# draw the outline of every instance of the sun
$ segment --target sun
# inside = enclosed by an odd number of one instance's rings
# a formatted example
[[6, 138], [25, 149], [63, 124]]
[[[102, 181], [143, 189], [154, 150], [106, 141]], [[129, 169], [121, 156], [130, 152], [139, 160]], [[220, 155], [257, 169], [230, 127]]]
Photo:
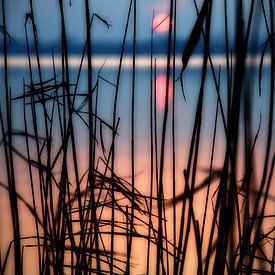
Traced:
[[153, 21], [153, 27], [157, 32], [161, 32], [164, 33], [169, 31], [169, 26], [170, 16], [164, 13], [162, 13], [157, 15], [156, 15]]

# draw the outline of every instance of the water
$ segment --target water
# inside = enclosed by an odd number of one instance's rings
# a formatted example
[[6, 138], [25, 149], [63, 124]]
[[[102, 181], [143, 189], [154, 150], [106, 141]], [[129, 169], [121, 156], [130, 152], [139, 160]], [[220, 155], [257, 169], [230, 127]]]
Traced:
[[[183, 79], [186, 101], [184, 101], [179, 81], [175, 83], [176, 173], [176, 183], [177, 195], [184, 191], [183, 169], [186, 170], [199, 91], [201, 75], [200, 67], [202, 61], [200, 57], [196, 57], [191, 60], [189, 68], [184, 75]], [[137, 64], [135, 92], [135, 186], [140, 192], [149, 195], [150, 188], [150, 57], [139, 57]], [[120, 120], [118, 130], [119, 134], [116, 138], [116, 149], [115, 162], [116, 174], [130, 182], [131, 178], [131, 111], [132, 81], [131, 60], [129, 56], [123, 64], [119, 89], [117, 116]], [[252, 131], [255, 136], [261, 120], [261, 127], [255, 150], [255, 160], [257, 168], [255, 172], [256, 182], [261, 176], [264, 158], [268, 120], [269, 92], [269, 72], [267, 60], [264, 64], [266, 67], [263, 72], [262, 86], [263, 94], [259, 97], [258, 84], [258, 72], [254, 62], [259, 61], [258, 57], [251, 60], [247, 84], [252, 101]], [[198, 170], [196, 178], [196, 187], [208, 176], [206, 171], [209, 167], [217, 99], [217, 93], [209, 67], [205, 86], [202, 119], [201, 141], [199, 149]], [[100, 73], [98, 88], [98, 116], [111, 126], [113, 106], [117, 76], [118, 57], [105, 58], [95, 57], [93, 83], [96, 83], [98, 70], [105, 63]], [[84, 112], [81, 119], [76, 115], [72, 116], [75, 130], [79, 175], [83, 175], [87, 169], [89, 156], [88, 147], [88, 130], [83, 120], [87, 121], [87, 116]], [[157, 57], [156, 99], [157, 149], [159, 159], [160, 151], [160, 142], [164, 109], [165, 57]], [[10, 58], [9, 82], [13, 99], [23, 94], [23, 78], [29, 84], [29, 74], [25, 56]], [[169, 99], [169, 109], [165, 155], [164, 180], [164, 193], [167, 200], [172, 197], [172, 97], [170, 94]], [[27, 165], [20, 157], [16, 156], [15, 161], [16, 180], [18, 193], [32, 206], [32, 202]], [[0, 223], [7, 226], [0, 227], [1, 245], [6, 248], [12, 238], [12, 230], [5, 230], [12, 227], [9, 211], [9, 204], [6, 190], [1, 192]], [[219, 111], [213, 168], [222, 169], [225, 151], [225, 134], [220, 113]], [[135, 241], [134, 245], [133, 274], [145, 273], [146, 241]], [[226, 75], [224, 57], [214, 57], [215, 72], [218, 80], [219, 64], [222, 65], [220, 73], [220, 93], [225, 115], [227, 115]], [[19, 203], [22, 236], [30, 236], [35, 234], [35, 225], [33, 219], [24, 205]], [[24, 130], [23, 109], [23, 104], [22, 100], [12, 100], [12, 110], [13, 128], [17, 130]], [[195, 215], [198, 220], [202, 221], [205, 200], [205, 192], [201, 191], [195, 195], [194, 206]], [[35, 267], [29, 265], [31, 257], [37, 257], [35, 248], [30, 247], [25, 249], [24, 261], [26, 274], [36, 274]], [[241, 119], [240, 128], [238, 180], [243, 179], [243, 123]], [[53, 126], [53, 151], [52, 158], [61, 145], [61, 134], [59, 125], [56, 121]], [[42, 59], [43, 80], [51, 79], [53, 75], [51, 61], [47, 56]], [[79, 56], [70, 58], [71, 69], [70, 74], [71, 83], [75, 83], [79, 64]], [[80, 78], [78, 94], [86, 94], [87, 89], [86, 76], [86, 66], [84, 62], [84, 68]], [[14, 145], [20, 153], [26, 156], [25, 139], [17, 135], [14, 139]], [[103, 125], [103, 138], [107, 153], [111, 145], [111, 130]], [[172, 210], [167, 210], [168, 238], [172, 241]], [[196, 272], [196, 261], [188, 261], [185, 271], [189, 274]], [[191, 238], [187, 257], [196, 258], [196, 251], [194, 242]], [[42, 119], [42, 110], [39, 109], [39, 132], [42, 137], [45, 133]], [[68, 163], [70, 178], [74, 186], [72, 157], [70, 152]], [[115, 244], [118, 250], [125, 251], [125, 240], [118, 238]], [[105, 157], [102, 153], [98, 122], [98, 137], [97, 156]], [[61, 81], [60, 56], [56, 60], [58, 81]], [[80, 95], [75, 102], [76, 109], [82, 104], [85, 97]], [[30, 114], [30, 109], [28, 109], [29, 132], [33, 132]], [[216, 181], [211, 190], [211, 200], [218, 185]], [[58, 177], [61, 167], [59, 163], [53, 172]], [[176, 61], [177, 75], [181, 65], [179, 56]], [[1, 107], [5, 111], [4, 93], [1, 97]], [[4, 163], [3, 145], [1, 150], [1, 163]], [[0, 181], [6, 183], [5, 175], [1, 175]], [[53, 102], [47, 101], [47, 106], [50, 110]], [[12, 270], [12, 261], [9, 261], [8, 270]], [[208, 218], [212, 217], [210, 203]], [[39, 188], [35, 185], [35, 190], [39, 195]], [[1, 73], [1, 83], [3, 83], [3, 73]], [[154, 272], [153, 259], [151, 272]], [[146, 232], [142, 226], [139, 231]], [[271, 210], [268, 204], [267, 213]], [[83, 111], [87, 111], [87, 107], [83, 107]], [[35, 150], [31, 153], [35, 158]], [[37, 70], [34, 75], [37, 80]], [[30, 240], [25, 244], [32, 244]], [[274, 148], [274, 140], [271, 147]]]

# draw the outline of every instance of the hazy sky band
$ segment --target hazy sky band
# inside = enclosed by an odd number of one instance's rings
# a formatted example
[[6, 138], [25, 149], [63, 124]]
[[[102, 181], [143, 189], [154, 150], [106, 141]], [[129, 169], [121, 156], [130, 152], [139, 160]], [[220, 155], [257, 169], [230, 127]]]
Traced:
[[[105, 68], [114, 69], [118, 67], [120, 56], [110, 56], [108, 57], [96, 56], [92, 58], [92, 64], [94, 68], [99, 68], [103, 66]], [[28, 67], [28, 57], [23, 55], [10, 55], [8, 58], [8, 68], [24, 68]], [[138, 56], [136, 59], [136, 67], [140, 69], [145, 69], [150, 68], [151, 64], [150, 56]], [[198, 55], [190, 58], [188, 65], [189, 68], [194, 69], [198, 69], [202, 67], [203, 61], [203, 56]], [[211, 57], [213, 65], [216, 67], [226, 67], [226, 56], [222, 55], [215, 55]], [[261, 59], [261, 55], [248, 55], [246, 61], [246, 65], [255, 67], [260, 65]], [[53, 61], [51, 55], [44, 55], [40, 57], [41, 66], [45, 68], [53, 68]], [[81, 56], [75, 55], [71, 55], [69, 58], [69, 64], [71, 68], [79, 68], [81, 59]], [[166, 68], [167, 57], [163, 56], [157, 56], [156, 59], [157, 64], [157, 68], [162, 69]], [[126, 56], [123, 58], [122, 67], [125, 68], [132, 68], [132, 56]], [[56, 67], [60, 68], [62, 65], [62, 56], [56, 56], [54, 60]], [[266, 55], [263, 60], [263, 67], [270, 66], [270, 56]], [[176, 67], [179, 68], [182, 66], [181, 56], [176, 56]], [[0, 56], [0, 67], [4, 67], [4, 60], [2, 56]], [[31, 63], [34, 64], [36, 63], [36, 57], [31, 55]], [[88, 59], [84, 58], [83, 65], [84, 68], [87, 67], [87, 60]], [[232, 65], [236, 64], [235, 63], [235, 59], [236, 58], [232, 57]]]

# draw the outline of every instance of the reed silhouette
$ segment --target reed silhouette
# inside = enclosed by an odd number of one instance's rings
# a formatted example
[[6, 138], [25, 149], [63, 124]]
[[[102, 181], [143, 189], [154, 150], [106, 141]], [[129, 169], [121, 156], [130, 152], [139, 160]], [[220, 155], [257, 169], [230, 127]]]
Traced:
[[[196, 17], [185, 44], [179, 46], [178, 34], [185, 29], [177, 23], [180, 15], [178, 0], [169, 0], [169, 15], [155, 27], [153, 13], [149, 45], [150, 66], [147, 72], [150, 82], [147, 95], [148, 105], [138, 108], [137, 30], [142, 21], [137, 0], [129, 0], [119, 59], [114, 81], [110, 80], [102, 65], [100, 69], [93, 67], [94, 24], [101, 24], [112, 31], [110, 24], [103, 14], [93, 13], [92, 1], [84, 0], [85, 41], [77, 70], [71, 64], [65, 14], [68, 2], [59, 0], [57, 6], [60, 19], [60, 53], [51, 52], [51, 78], [44, 70], [41, 58], [38, 18], [33, 9], [33, 1], [29, 0], [29, 11], [25, 16], [24, 26], [28, 73], [24, 79], [16, 79], [11, 75], [9, 45], [15, 41], [8, 31], [6, 1], [2, 0], [1, 13], [2, 74], [0, 116], [1, 175], [0, 189], [9, 199], [9, 209], [0, 209], [0, 213], [9, 211], [10, 229], [1, 223], [1, 230], [13, 232], [7, 247], [0, 243], [0, 274], [24, 274], [27, 266], [32, 265], [38, 274], [136, 274], [136, 264], [141, 264], [144, 274], [190, 274], [190, 264], [197, 274], [275, 274], [274, 201], [274, 172], [275, 154], [273, 129], [274, 125], [275, 50], [274, 45], [274, 4], [272, 0], [234, 1], [234, 14], [229, 14], [229, 1], [223, 0], [218, 11], [212, 7], [219, 1], [205, 0], [199, 4], [193, 0]], [[159, 109], [157, 105], [158, 94], [157, 85], [158, 66], [156, 31], [165, 20], [169, 20], [169, 30], [166, 35], [165, 95], [164, 108]], [[121, 117], [119, 111], [122, 89], [123, 63], [126, 56], [126, 43], [130, 38], [131, 44], [130, 89], [129, 118]], [[199, 45], [202, 45], [201, 64], [197, 71], [196, 93], [192, 119], [188, 120], [178, 114], [190, 105], [189, 76], [191, 62]], [[141, 189], [137, 179], [139, 131], [148, 131], [147, 152], [149, 159], [149, 176]], [[216, 12], [223, 13], [224, 22], [220, 22], [224, 31], [223, 44], [224, 64], [215, 64], [212, 47], [213, 39], [213, 18]], [[119, 136], [121, 131], [121, 119], [127, 122], [130, 135], [130, 148], [127, 160], [120, 158]], [[107, 102], [101, 96], [106, 86], [112, 91], [111, 117], [102, 119], [100, 109]], [[17, 174], [18, 162], [25, 167], [25, 183], [30, 189], [30, 199], [17, 191], [21, 183]], [[23, 207], [34, 222], [33, 235], [22, 235]], [[214, 116], [206, 115], [209, 96], [208, 82], [214, 83], [211, 87], [215, 95], [211, 104]], [[140, 129], [136, 119], [146, 112], [149, 129]], [[190, 134], [179, 138], [179, 130], [184, 123], [190, 125]], [[118, 171], [120, 165], [130, 167], [130, 177], [123, 177]], [[14, 96], [12, 81], [22, 82], [20, 95]], [[201, 168], [203, 146], [209, 146], [209, 156]], [[258, 111], [257, 104], [267, 98], [265, 108]], [[199, 195], [203, 211], [199, 214], [196, 200]], [[86, 149], [88, 158], [83, 161], [80, 147]], [[18, 117], [24, 121], [20, 129], [15, 128]], [[184, 157], [177, 144], [187, 147]], [[31, 248], [36, 257], [24, 256]], [[168, 166], [172, 169], [168, 180], [165, 173]], [[234, 25], [234, 33], [229, 33], [229, 24]], [[178, 168], [183, 157], [187, 164]], [[59, 54], [61, 61], [60, 68], [56, 63]], [[180, 68], [176, 65], [179, 55], [181, 62]], [[172, 92], [171, 103], [169, 99], [170, 84]], [[23, 107], [15, 111], [19, 103]], [[82, 136], [87, 137], [84, 144]]]

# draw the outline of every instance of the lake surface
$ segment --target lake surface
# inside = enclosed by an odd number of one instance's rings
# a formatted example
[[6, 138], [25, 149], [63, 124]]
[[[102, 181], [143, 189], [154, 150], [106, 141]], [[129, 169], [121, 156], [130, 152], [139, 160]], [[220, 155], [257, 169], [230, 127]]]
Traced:
[[[183, 77], [185, 102], [179, 81], [175, 82], [175, 109], [176, 193], [180, 194], [184, 189], [183, 171], [187, 166], [188, 157], [200, 86], [202, 57], [196, 56], [191, 59], [189, 66]], [[150, 191], [150, 56], [139, 56], [136, 63], [135, 104], [135, 186], [141, 193], [149, 195]], [[255, 137], [261, 120], [261, 126], [255, 149], [255, 159], [257, 171], [255, 171], [256, 183], [260, 179], [265, 155], [266, 136], [268, 124], [268, 108], [270, 99], [269, 90], [270, 74], [268, 58], [264, 61], [264, 67], [262, 75], [262, 94], [259, 96], [258, 81], [259, 73], [258, 69], [259, 56], [249, 58], [247, 81], [247, 88], [251, 97], [252, 132]], [[132, 62], [131, 57], [126, 57], [123, 63], [119, 87], [117, 115], [120, 119], [116, 141], [116, 151], [115, 160], [116, 174], [131, 182], [131, 128]], [[196, 187], [206, 177], [210, 161], [217, 101], [217, 91], [215, 87], [210, 66], [209, 66], [205, 85], [202, 117], [201, 140], [199, 149], [198, 168], [196, 179]], [[98, 78], [98, 116], [107, 123], [111, 125], [115, 90], [114, 86], [117, 80], [117, 68], [120, 57], [106, 57], [96, 56], [93, 60], [93, 85]], [[157, 153], [159, 159], [165, 98], [166, 70], [166, 58], [159, 55], [156, 59], [156, 111]], [[9, 81], [12, 97], [15, 98], [23, 94], [23, 82], [30, 83], [26, 56], [10, 56], [9, 61]], [[164, 198], [168, 200], [173, 197], [172, 186], [172, 88], [169, 88], [169, 110], [166, 134], [164, 172]], [[83, 119], [75, 115], [73, 119], [76, 141], [79, 175], [84, 174], [87, 168], [89, 156], [88, 149], [88, 132], [85, 123], [87, 116], [84, 112]], [[0, 191], [0, 223], [7, 226], [0, 226], [0, 241], [2, 247], [7, 248], [12, 236], [11, 224], [8, 197], [6, 191]], [[20, 157], [15, 156], [16, 185], [18, 193], [31, 204], [31, 192], [28, 173], [28, 166]], [[227, 88], [226, 61], [224, 56], [213, 56], [213, 62], [217, 80], [220, 66], [220, 93], [225, 115], [227, 115]], [[225, 134], [220, 111], [217, 122], [217, 135], [215, 147], [213, 168], [221, 169], [223, 164], [225, 149]], [[146, 241], [134, 241], [133, 275], [145, 273]], [[22, 236], [30, 236], [35, 234], [35, 225], [32, 217], [24, 205], [20, 203], [20, 219]], [[23, 109], [23, 99], [12, 100], [12, 112], [13, 128], [17, 130], [24, 130]], [[87, 90], [87, 78], [86, 62], [84, 66], [77, 91], [81, 96], [76, 99], [75, 106], [81, 107]], [[194, 200], [195, 217], [202, 222], [205, 201], [205, 191], [196, 193]], [[243, 177], [243, 157], [244, 139], [243, 122], [241, 118], [240, 127], [238, 177], [239, 182]], [[41, 60], [44, 81], [53, 78], [52, 59], [44, 55]], [[80, 56], [71, 56], [70, 61], [70, 81], [73, 85], [76, 81], [80, 60]], [[53, 124], [53, 152], [57, 151], [60, 145], [61, 137], [58, 123]], [[22, 155], [26, 155], [25, 138], [18, 136], [14, 138], [14, 145]], [[103, 138], [107, 150], [109, 150], [111, 141], [111, 130], [103, 126]], [[168, 238], [172, 239], [172, 209], [167, 209], [167, 222]], [[197, 268], [196, 261], [188, 261], [185, 268], [186, 274], [194, 274]], [[30, 257], [37, 257], [35, 248], [25, 248], [25, 261], [30, 263]], [[61, 59], [57, 55], [55, 59], [57, 79], [61, 83]], [[191, 259], [196, 257], [196, 250], [191, 237], [188, 255]], [[26, 274], [36, 274], [35, 267], [26, 264]], [[176, 57], [176, 77], [181, 67], [181, 58]], [[96, 157], [102, 157], [102, 148], [98, 139]], [[117, 238], [116, 243], [117, 250], [124, 250], [119, 246], [125, 246], [124, 241]], [[209, 205], [218, 185], [216, 181], [211, 191]], [[1, 93], [1, 108], [5, 109], [4, 93]], [[43, 137], [44, 130], [42, 120], [39, 124], [39, 131]], [[1, 147], [0, 162], [4, 163], [3, 147]], [[0, 181], [6, 183], [5, 175], [0, 175]], [[34, 71], [34, 82], [38, 81], [37, 71]], [[73, 166], [69, 155], [68, 160], [68, 166]], [[207, 217], [212, 218], [211, 206]], [[58, 176], [60, 164], [54, 171]], [[12, 260], [7, 267], [12, 271]], [[3, 73], [1, 72], [0, 83], [3, 83]], [[33, 132], [31, 122], [28, 129]], [[271, 194], [275, 197], [275, 191], [271, 189]], [[268, 213], [271, 209], [271, 202], [267, 209]], [[30, 109], [28, 109], [28, 119], [30, 120]], [[50, 100], [46, 105], [50, 108], [51, 104]], [[42, 119], [42, 112], [38, 109], [39, 114]], [[141, 233], [146, 229], [140, 227]], [[274, 139], [271, 146], [274, 150]], [[155, 266], [151, 270], [153, 275]], [[102, 65], [99, 77], [98, 72]], [[98, 133], [100, 124], [98, 123]]]

